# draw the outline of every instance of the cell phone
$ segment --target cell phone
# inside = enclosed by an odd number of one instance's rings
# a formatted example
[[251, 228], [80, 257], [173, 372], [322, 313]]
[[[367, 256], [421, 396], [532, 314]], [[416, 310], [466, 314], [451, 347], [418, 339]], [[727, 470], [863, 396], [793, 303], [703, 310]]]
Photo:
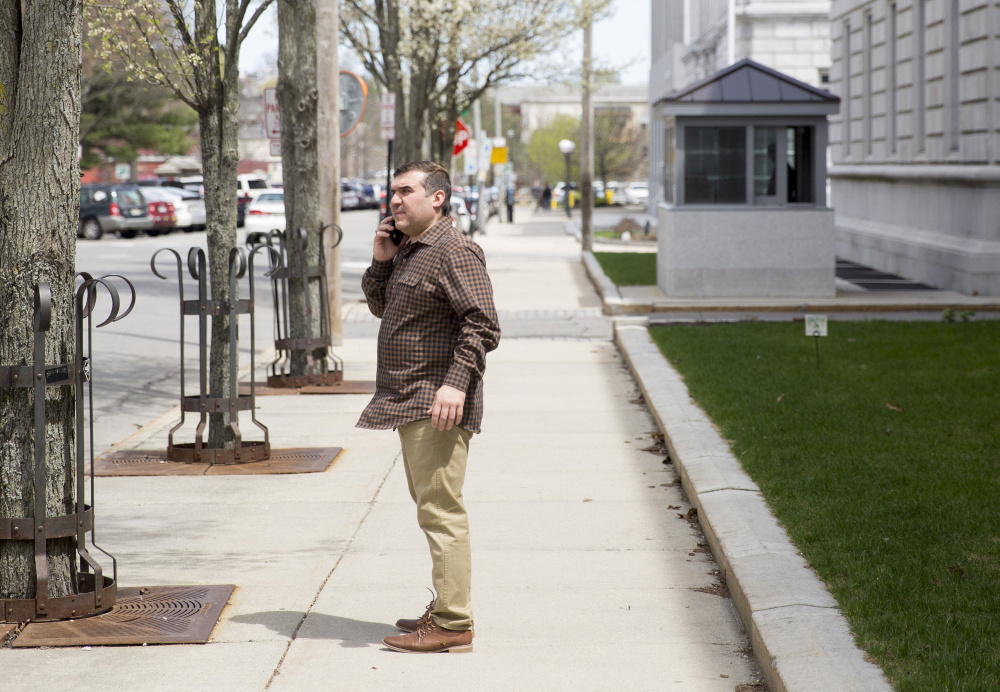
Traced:
[[391, 242], [396, 246], [400, 245], [405, 235], [402, 232], [395, 228], [394, 220], [389, 216], [390, 223], [393, 223], [393, 228], [389, 231], [390, 237]]

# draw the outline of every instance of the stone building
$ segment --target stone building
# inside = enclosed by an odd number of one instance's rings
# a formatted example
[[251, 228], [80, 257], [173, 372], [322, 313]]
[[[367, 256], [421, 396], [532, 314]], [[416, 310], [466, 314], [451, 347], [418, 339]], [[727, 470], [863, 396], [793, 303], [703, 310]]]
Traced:
[[672, 93], [743, 59], [748, 58], [809, 85], [826, 88], [831, 63], [830, 44], [830, 0], [655, 0], [651, 5], [651, 64], [649, 94], [651, 109], [650, 146], [650, 213], [655, 213], [656, 204], [663, 202], [664, 120], [654, 105]]
[[829, 170], [840, 256], [932, 285], [969, 294], [1000, 295], [1000, 71], [1000, 2], [981, 0], [834, 0], [832, 11], [832, 47], [831, 90], [843, 99], [840, 114], [831, 119], [831, 151], [834, 164]]

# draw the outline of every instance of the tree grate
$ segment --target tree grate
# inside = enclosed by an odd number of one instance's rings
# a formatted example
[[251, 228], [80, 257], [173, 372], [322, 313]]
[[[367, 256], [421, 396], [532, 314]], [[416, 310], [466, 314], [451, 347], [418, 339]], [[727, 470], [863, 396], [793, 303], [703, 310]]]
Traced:
[[83, 619], [28, 624], [12, 643], [13, 648], [100, 646], [119, 646], [155, 644], [203, 644], [207, 642], [226, 604], [235, 589], [234, 585], [211, 586], [158, 586], [138, 588], [119, 588], [116, 605], [105, 614]]
[[323, 448], [293, 448], [272, 450], [270, 458], [262, 461], [237, 464], [216, 464], [175, 462], [167, 459], [165, 451], [122, 450], [95, 460], [93, 467], [95, 476], [189, 476], [202, 475], [207, 476], [230, 475], [268, 475], [324, 472], [331, 466], [342, 451], [341, 447]]

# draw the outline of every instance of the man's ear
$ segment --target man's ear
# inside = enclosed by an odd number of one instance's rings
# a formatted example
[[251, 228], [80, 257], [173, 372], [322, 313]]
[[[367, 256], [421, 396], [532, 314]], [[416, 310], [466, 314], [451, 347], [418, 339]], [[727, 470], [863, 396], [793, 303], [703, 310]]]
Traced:
[[436, 211], [440, 211], [444, 203], [445, 197], [445, 192], [442, 190], [436, 190], [432, 195], [432, 205]]

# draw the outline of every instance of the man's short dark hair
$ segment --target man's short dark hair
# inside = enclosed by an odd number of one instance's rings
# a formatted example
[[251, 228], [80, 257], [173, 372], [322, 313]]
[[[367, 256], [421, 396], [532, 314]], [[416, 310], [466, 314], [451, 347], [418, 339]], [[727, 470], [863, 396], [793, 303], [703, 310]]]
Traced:
[[402, 165], [395, 170], [393, 176], [394, 178], [411, 171], [425, 172], [424, 186], [426, 195], [430, 195], [439, 190], [445, 192], [445, 198], [441, 209], [445, 216], [450, 215], [450, 202], [452, 187], [448, 171], [434, 161], [414, 161]]

